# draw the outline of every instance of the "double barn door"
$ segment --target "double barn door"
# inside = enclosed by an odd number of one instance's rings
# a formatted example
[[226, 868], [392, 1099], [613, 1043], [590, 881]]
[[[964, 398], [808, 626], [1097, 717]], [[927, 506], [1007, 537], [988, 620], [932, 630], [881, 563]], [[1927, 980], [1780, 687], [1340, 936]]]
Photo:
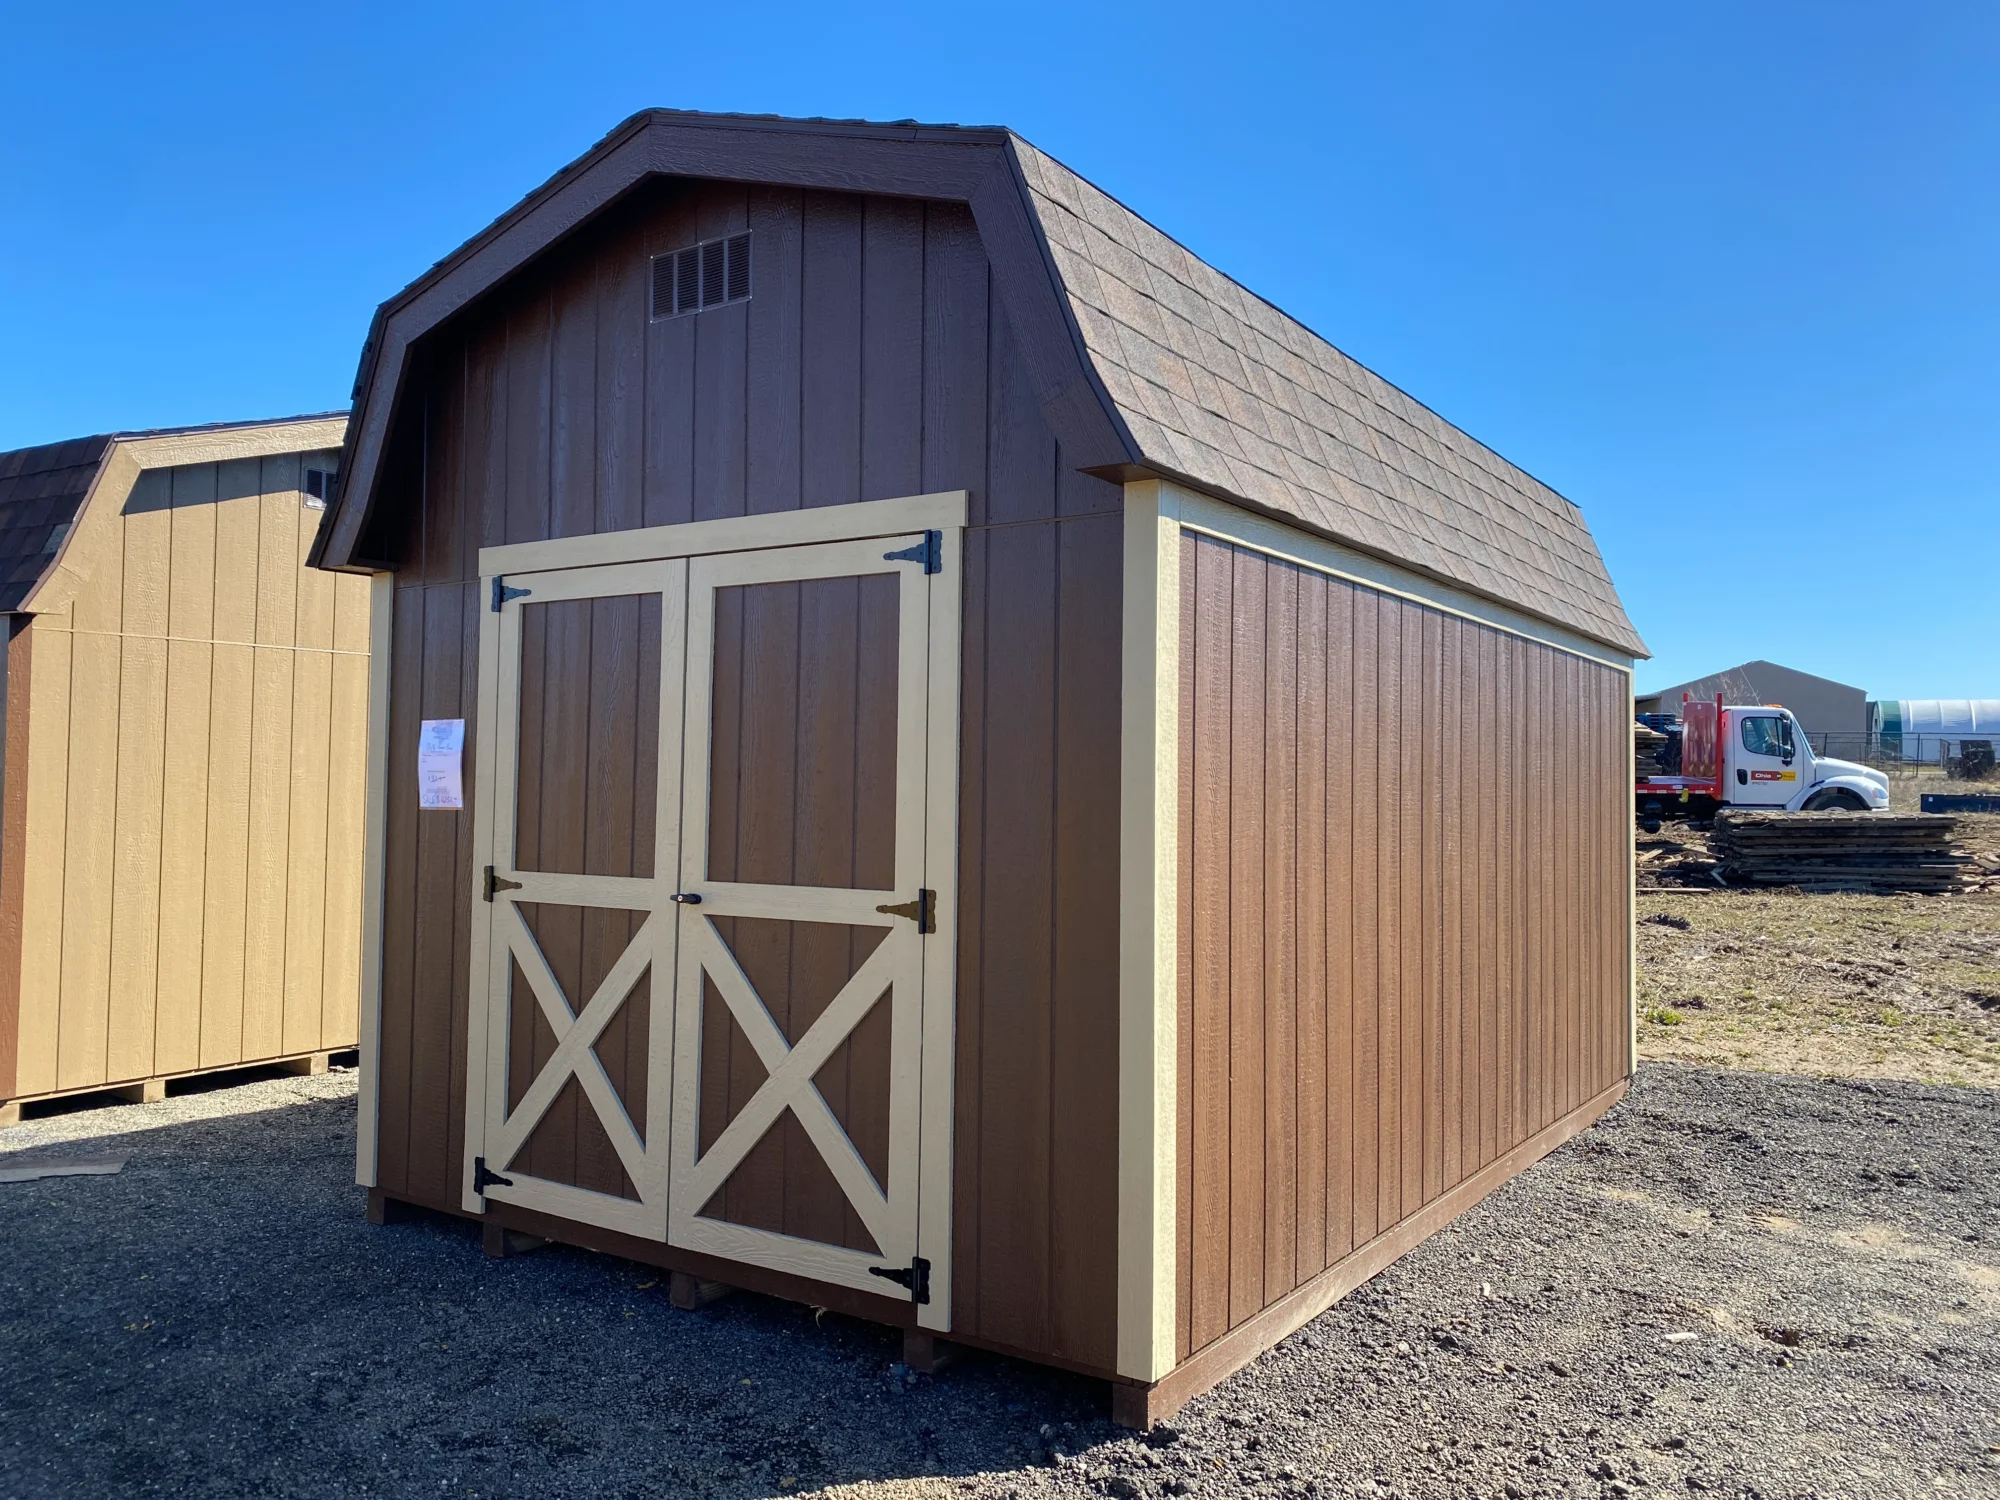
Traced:
[[[534, 549], [506, 548], [510, 570], [488, 578], [474, 793], [478, 855], [465, 1191], [468, 1208], [498, 1200], [738, 1262], [915, 1303], [923, 1326], [948, 1328], [952, 982], [949, 936], [955, 856], [958, 532], [952, 529], [534, 569]], [[630, 533], [637, 552], [759, 538], [747, 522]], [[617, 552], [618, 537], [595, 537], [589, 552]], [[547, 543], [552, 560], [576, 553], [575, 544]]]

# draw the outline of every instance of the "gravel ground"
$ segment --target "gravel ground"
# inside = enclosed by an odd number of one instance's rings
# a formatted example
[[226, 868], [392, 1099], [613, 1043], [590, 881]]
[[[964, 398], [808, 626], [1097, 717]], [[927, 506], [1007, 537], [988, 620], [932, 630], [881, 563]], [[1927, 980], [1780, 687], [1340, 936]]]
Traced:
[[274, 1079], [142, 1105], [64, 1114], [0, 1132], [0, 1164], [110, 1148], [134, 1153], [121, 1174], [0, 1186], [0, 1495], [774, 1496], [1399, 1495], [1971, 1496], [2000, 1494], [2000, 1093], [1884, 1081], [1834, 1082], [1653, 1064], [1613, 1114], [1143, 1442], [1106, 1423], [1103, 1386], [1007, 1361], [972, 1357], [938, 1379], [909, 1375], [884, 1331], [749, 1296], [677, 1313], [655, 1272], [565, 1248], [489, 1263], [471, 1227], [442, 1219], [371, 1229], [350, 1177], [353, 1076]]

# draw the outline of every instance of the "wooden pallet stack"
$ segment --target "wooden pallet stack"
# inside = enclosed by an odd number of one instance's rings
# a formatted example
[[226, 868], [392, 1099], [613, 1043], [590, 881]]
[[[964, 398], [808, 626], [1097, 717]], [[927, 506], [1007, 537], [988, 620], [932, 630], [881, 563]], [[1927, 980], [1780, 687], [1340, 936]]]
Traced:
[[1950, 850], [1957, 820], [1949, 816], [1863, 812], [1796, 812], [1724, 809], [1715, 816], [1711, 844], [1725, 881], [1792, 886], [1809, 891], [1949, 891], [1958, 888], [1967, 858]]

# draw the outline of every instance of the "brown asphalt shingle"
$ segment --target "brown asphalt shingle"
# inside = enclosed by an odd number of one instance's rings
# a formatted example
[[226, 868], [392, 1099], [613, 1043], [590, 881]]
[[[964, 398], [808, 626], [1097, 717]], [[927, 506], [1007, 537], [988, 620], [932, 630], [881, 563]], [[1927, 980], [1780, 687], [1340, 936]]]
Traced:
[[14, 611], [54, 560], [55, 546], [74, 518], [97, 472], [111, 436], [99, 435], [0, 453], [0, 612]]
[[1645, 654], [1577, 507], [1206, 263], [1076, 174], [1016, 137], [1024, 177], [1089, 356], [1145, 461], [1215, 491], [1570, 628], [1633, 655]]

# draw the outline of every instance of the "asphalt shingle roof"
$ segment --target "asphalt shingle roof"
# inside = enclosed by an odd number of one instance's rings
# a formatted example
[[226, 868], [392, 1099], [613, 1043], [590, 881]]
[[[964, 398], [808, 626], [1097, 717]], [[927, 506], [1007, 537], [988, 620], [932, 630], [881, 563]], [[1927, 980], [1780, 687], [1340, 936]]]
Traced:
[[1192, 253], [1068, 168], [1015, 137], [1024, 178], [1089, 357], [1147, 463], [1359, 547], [1561, 624], [1637, 656], [1645, 653], [1577, 507]]
[[112, 436], [99, 434], [0, 454], [0, 612], [13, 612], [55, 559], [56, 547], [70, 526], [95, 477]]

